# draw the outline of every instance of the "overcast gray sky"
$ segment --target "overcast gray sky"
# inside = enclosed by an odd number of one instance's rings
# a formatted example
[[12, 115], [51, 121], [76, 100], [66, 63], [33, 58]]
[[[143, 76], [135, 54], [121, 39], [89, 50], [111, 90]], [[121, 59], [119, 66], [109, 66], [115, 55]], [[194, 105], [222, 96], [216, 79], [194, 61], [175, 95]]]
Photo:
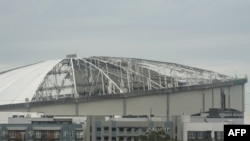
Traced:
[[[245, 77], [245, 75], [250, 76], [250, 0], [188, 0], [184, 1], [178, 0], [127, 0], [123, 1], [113, 0], [44, 0], [40, 1], [28, 0], [0, 0], [0, 71], [45, 60], [64, 58], [68, 54], [76, 53], [78, 57], [99, 56], [113, 56], [128, 57], [148, 59], [178, 63], [214, 71], [232, 76]], [[250, 95], [250, 88], [248, 83], [246, 86], [247, 95]]]

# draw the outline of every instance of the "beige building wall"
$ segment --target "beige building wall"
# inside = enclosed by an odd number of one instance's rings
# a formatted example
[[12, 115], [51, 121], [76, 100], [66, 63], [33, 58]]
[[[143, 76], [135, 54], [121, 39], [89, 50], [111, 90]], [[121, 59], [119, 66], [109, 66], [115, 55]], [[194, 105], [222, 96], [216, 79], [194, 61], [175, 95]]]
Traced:
[[150, 114], [162, 116], [166, 116], [166, 106], [167, 108], [166, 101], [166, 94], [161, 94], [163, 95], [152, 95], [141, 97], [135, 97], [127, 98], [126, 101], [126, 114], [129, 115], [150, 115]]
[[230, 88], [230, 107], [241, 111], [245, 108], [244, 107], [243, 94], [242, 94], [244, 90], [242, 90], [242, 85], [235, 85], [231, 87]]
[[75, 115], [75, 105], [73, 104], [60, 104], [58, 105], [46, 105], [33, 108], [30, 109], [31, 112], [42, 112], [46, 114], [47, 115]]
[[79, 103], [79, 108], [78, 106], [79, 111], [79, 115], [122, 115], [123, 113], [123, 99], [107, 99], [103, 100], [99, 100], [92, 102], [85, 102]]
[[214, 100], [213, 98], [214, 102], [214, 108], [221, 108], [221, 88], [220, 87], [218, 88], [213, 88]]
[[177, 93], [170, 94], [170, 115], [181, 115], [182, 113], [186, 113], [191, 114], [199, 112], [202, 110], [202, 91], [198, 90], [199, 91], [193, 91]]

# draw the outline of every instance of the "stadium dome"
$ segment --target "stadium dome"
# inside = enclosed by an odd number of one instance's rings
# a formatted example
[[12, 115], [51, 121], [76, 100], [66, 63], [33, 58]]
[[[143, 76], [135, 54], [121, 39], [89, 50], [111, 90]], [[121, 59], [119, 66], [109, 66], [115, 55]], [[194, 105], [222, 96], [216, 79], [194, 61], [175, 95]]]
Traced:
[[207, 84], [232, 80], [233, 78], [215, 72], [197, 68], [173, 63], [164, 62], [132, 58], [110, 57], [105, 57], [97, 56], [86, 58], [77, 58], [77, 55], [72, 54], [61, 60], [53, 60], [41, 62], [3, 72], [0, 73], [0, 105], [20, 103], [29, 101], [33, 102], [40, 101], [48, 101], [69, 98], [75, 98], [91, 96], [108, 95], [122, 93], [128, 93], [138, 91], [145, 91], [155, 89], [171, 88], [176, 87], [196, 85]]

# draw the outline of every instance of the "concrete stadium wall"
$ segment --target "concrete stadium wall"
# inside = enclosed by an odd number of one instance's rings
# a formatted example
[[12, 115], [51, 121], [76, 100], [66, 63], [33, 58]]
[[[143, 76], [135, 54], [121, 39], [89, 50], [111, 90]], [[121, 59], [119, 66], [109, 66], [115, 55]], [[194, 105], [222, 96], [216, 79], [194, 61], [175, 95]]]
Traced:
[[162, 95], [157, 95], [159, 96], [154, 95], [150, 95], [142, 97], [136, 97], [126, 98], [126, 114], [129, 115], [151, 115], [149, 114], [157, 115], [166, 116], [166, 106], [167, 108], [166, 99], [166, 94]]
[[205, 99], [204, 103], [205, 101], [204, 106], [204, 111], [208, 111], [210, 107], [211, 108], [214, 108], [214, 102], [213, 104], [214, 94], [214, 89], [206, 89], [202, 91], [200, 91], [204, 93], [204, 99]]
[[[230, 87], [230, 107], [233, 108], [243, 111], [245, 111], [245, 101], [244, 92], [245, 94], [244, 89], [244, 85], [238, 85]], [[226, 95], [226, 99], [228, 99], [228, 95]]]
[[30, 109], [31, 112], [42, 112], [46, 114], [47, 115], [75, 115], [75, 105], [73, 104], [69, 104], [65, 103], [67, 104], [60, 104], [52, 105], [48, 105], [38, 106], [34, 108], [33, 107], [31, 108]]
[[[193, 114], [209, 110], [209, 108], [221, 108], [221, 92], [223, 88], [225, 96], [226, 104], [226, 108], [231, 108], [236, 109], [240, 111], [244, 111], [244, 84], [239, 85], [229, 85], [217, 86], [217, 85], [206, 87], [208, 86], [200, 86], [189, 88], [190, 87], [183, 88], [167, 89], [147, 91], [143, 92], [139, 92], [132, 94], [125, 94], [119, 97], [115, 97], [107, 96], [107, 97], [94, 100], [86, 100], [77, 102], [73, 101], [69, 102], [70, 101], [50, 103], [31, 104], [29, 109], [32, 112], [43, 112], [48, 115], [147, 115], [152, 114], [156, 116], [167, 116], [167, 109], [169, 112], [168, 116], [177, 115], [184, 113]], [[24, 105], [20, 106], [16, 105], [14, 106], [10, 106], [0, 107], [0, 111], [26, 111], [28, 110]]]
[[123, 99], [107, 99], [105, 100], [100, 100], [93, 102], [87, 102], [79, 103], [78, 110], [79, 108], [79, 115], [122, 115], [123, 113]]
[[214, 102], [213, 101], [214, 104], [214, 108], [221, 108], [221, 88], [216, 88], [212, 89], [212, 90], [214, 94], [213, 93], [214, 98], [213, 96]]
[[170, 115], [179, 115], [183, 113], [193, 114], [194, 113], [199, 113], [202, 109], [202, 91], [191, 91], [187, 92], [183, 92], [174, 94], [170, 94]]

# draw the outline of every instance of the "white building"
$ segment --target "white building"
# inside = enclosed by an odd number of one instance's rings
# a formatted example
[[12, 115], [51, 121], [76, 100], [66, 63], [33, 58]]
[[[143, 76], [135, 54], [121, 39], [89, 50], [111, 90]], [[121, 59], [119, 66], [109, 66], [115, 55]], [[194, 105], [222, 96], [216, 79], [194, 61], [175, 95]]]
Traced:
[[182, 139], [184, 141], [205, 141], [203, 140], [212, 141], [223, 141], [224, 139], [224, 125], [231, 124], [244, 124], [245, 120], [242, 112], [236, 110], [230, 109], [220, 110], [222, 109], [210, 109], [209, 112], [204, 113], [200, 113], [192, 116], [184, 114], [178, 119], [182, 120], [179, 128], [181, 128], [183, 132], [178, 134], [180, 137], [182, 133]]
[[9, 123], [9, 121], [8, 121], [10, 117], [21, 117], [36, 118], [42, 118], [40, 117], [44, 115], [43, 113], [33, 112], [0, 112], [0, 124]]

